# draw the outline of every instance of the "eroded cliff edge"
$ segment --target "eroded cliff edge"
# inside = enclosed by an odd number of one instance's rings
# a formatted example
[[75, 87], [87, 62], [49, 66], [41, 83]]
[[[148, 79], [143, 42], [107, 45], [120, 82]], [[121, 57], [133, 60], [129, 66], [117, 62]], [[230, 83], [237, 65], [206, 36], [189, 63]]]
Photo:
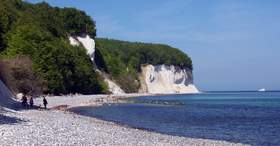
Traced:
[[139, 92], [146, 93], [160, 94], [187, 93], [199, 93], [199, 91], [195, 86], [193, 83], [193, 76], [192, 72], [193, 71], [188, 68], [183, 68], [178, 66], [170, 65], [142, 65], [141, 68], [141, 74], [140, 78], [141, 82], [141, 88]]
[[[193, 76], [192, 69], [176, 65], [172, 65], [158, 64], [160, 65], [144, 64], [146, 65], [141, 64], [141, 67], [137, 74], [137, 80], [134, 81], [139, 83], [138, 92], [141, 93], [163, 94], [186, 93], [198, 93], [199, 91], [193, 83]], [[110, 74], [100, 70], [95, 62], [95, 50], [96, 52], [95, 40], [85, 33], [83, 36], [73, 36], [69, 37], [70, 45], [80, 45], [84, 47], [87, 51], [87, 53], [90, 57], [94, 65], [93, 69], [103, 76], [104, 80], [107, 84], [110, 92], [114, 94], [124, 94], [125, 92], [119, 84], [114, 79]], [[130, 68], [125, 68], [128, 70]], [[116, 57], [118, 56], [113, 56]]]

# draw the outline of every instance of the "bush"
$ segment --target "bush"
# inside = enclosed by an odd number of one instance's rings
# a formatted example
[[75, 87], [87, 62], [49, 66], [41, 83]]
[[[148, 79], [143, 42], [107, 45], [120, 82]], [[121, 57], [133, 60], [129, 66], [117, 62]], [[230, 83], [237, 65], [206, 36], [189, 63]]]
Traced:
[[9, 59], [1, 59], [0, 62], [0, 75], [1, 79], [5, 82], [12, 91], [16, 93], [21, 93], [33, 95], [39, 95], [46, 91], [46, 82], [36, 75], [32, 67], [32, 62], [29, 57], [25, 56], [16, 56], [15, 58]]

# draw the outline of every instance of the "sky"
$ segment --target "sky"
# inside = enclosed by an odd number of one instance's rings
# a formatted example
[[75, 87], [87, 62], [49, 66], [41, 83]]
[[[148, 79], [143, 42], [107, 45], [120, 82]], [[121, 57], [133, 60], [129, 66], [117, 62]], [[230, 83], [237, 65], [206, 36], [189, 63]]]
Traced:
[[[264, 87], [268, 90], [280, 90], [280, 1], [276, 0], [143, 0], [139, 1], [125, 0], [45, 0], [53, 6], [64, 7], [74, 7], [83, 10], [95, 20], [97, 25], [97, 37], [102, 37], [133, 41], [137, 41], [168, 44], [181, 50], [189, 55], [193, 59], [195, 85], [202, 90], [257, 90]], [[35, 3], [43, 0], [26, 0]]]

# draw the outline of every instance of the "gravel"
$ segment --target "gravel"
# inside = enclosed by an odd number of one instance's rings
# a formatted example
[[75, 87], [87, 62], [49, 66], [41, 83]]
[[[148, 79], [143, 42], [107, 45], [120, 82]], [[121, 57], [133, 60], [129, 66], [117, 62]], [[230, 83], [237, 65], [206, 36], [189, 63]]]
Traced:
[[[148, 131], [128, 127], [90, 117], [86, 117], [65, 111], [53, 110], [46, 110], [40, 109], [38, 110], [23, 110], [19, 111], [7, 110], [0, 112], [0, 145], [6, 146], [15, 145], [67, 145], [72, 146], [83, 145], [91, 145], [136, 146], [146, 146], [158, 145], [163, 146], [171, 145], [178, 146], [182, 145], [187, 146], [236, 146], [244, 144], [236, 144], [223, 141], [219, 141], [203, 139], [190, 138], [166, 135]], [[80, 97], [73, 99], [67, 97], [58, 99], [58, 97], [49, 98], [50, 107], [58, 106], [52, 102], [56, 103], [60, 100], [66, 100], [62, 103], [72, 104], [70, 106], [87, 103], [93, 104], [96, 100], [100, 100], [101, 97], [92, 97], [86, 100], [87, 97]], [[34, 101], [39, 102], [39, 98]]]

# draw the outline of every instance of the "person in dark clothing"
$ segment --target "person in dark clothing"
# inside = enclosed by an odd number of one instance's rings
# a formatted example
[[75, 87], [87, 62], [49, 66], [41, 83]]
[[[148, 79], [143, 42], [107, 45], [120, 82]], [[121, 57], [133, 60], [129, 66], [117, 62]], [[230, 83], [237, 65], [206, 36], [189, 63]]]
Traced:
[[29, 103], [31, 108], [32, 108], [34, 104], [33, 97], [31, 95]]
[[45, 97], [43, 99], [43, 103], [46, 110], [47, 106], [48, 103]]
[[25, 107], [27, 106], [27, 99], [26, 95], [23, 95], [22, 100], [22, 106]]

